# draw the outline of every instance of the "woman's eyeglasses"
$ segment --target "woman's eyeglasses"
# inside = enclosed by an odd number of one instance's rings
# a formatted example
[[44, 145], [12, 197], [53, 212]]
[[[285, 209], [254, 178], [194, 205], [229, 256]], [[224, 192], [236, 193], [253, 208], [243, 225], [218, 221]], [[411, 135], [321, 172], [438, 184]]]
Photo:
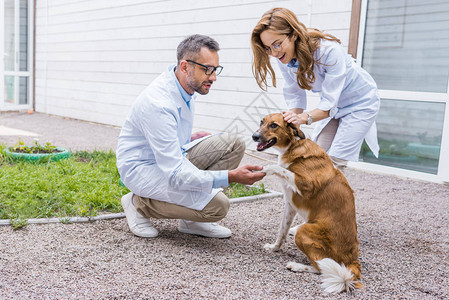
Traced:
[[270, 55], [273, 51], [279, 52], [282, 48], [283, 43], [287, 40], [289, 36], [288, 36], [281, 42], [275, 43], [270, 46], [265, 46], [265, 49], [266, 53]]
[[218, 76], [221, 72], [223, 68], [222, 66], [216, 66], [218, 67], [204, 65], [196, 62], [192, 60], [185, 60], [188, 62], [193, 63], [202, 67], [205, 69], [205, 74], [208, 75], [212, 75], [215, 71], [216, 76]]

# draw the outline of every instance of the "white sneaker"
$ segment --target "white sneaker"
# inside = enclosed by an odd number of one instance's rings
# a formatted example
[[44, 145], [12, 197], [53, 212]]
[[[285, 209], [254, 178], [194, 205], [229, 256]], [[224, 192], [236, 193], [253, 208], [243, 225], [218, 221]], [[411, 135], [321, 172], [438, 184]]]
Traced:
[[149, 219], [145, 217], [138, 213], [134, 205], [133, 200], [133, 193], [131, 192], [121, 197], [121, 203], [124, 210], [129, 227], [132, 233], [140, 237], [150, 238], [157, 237], [158, 232], [152, 225]]
[[178, 230], [183, 233], [192, 234], [208, 237], [215, 238], [229, 238], [232, 234], [231, 230], [225, 227], [221, 226], [216, 223], [206, 223], [190, 221], [181, 219], [179, 222]]

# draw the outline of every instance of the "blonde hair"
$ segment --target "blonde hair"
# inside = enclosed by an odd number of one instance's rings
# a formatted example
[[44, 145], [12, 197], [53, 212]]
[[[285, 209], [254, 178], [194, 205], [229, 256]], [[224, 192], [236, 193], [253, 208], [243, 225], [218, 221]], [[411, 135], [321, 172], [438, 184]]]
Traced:
[[261, 18], [253, 30], [251, 36], [251, 45], [254, 57], [253, 56], [252, 70], [257, 83], [262, 90], [266, 90], [267, 86], [267, 75], [271, 75], [273, 87], [276, 87], [276, 76], [270, 62], [270, 59], [260, 38], [260, 34], [266, 30], [270, 30], [280, 34], [287, 35], [290, 40], [296, 34], [295, 47], [295, 56], [299, 64], [297, 75], [297, 81], [300, 88], [310, 90], [315, 80], [313, 69], [315, 63], [320, 63], [319, 60], [315, 61], [313, 56], [315, 51], [320, 45], [320, 39], [325, 39], [341, 43], [339, 39], [329, 34], [326, 34], [314, 28], [306, 28], [304, 24], [299, 21], [293, 12], [285, 8], [273, 8], [265, 13]]

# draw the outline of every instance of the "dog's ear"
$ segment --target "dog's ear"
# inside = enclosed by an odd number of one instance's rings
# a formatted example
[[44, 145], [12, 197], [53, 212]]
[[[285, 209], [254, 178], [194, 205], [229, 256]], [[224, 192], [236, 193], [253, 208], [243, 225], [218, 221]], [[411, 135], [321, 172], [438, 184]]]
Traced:
[[295, 135], [301, 139], [305, 139], [306, 138], [304, 134], [299, 128], [296, 124], [292, 123], [287, 123], [287, 127], [291, 130], [290, 131], [294, 137]]

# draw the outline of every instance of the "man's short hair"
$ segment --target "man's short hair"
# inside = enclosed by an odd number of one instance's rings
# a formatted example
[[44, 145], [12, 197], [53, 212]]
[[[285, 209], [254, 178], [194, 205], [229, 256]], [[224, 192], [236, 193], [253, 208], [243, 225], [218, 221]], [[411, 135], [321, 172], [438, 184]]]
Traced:
[[218, 52], [220, 50], [219, 45], [215, 40], [208, 36], [197, 34], [189, 36], [185, 39], [178, 45], [177, 50], [177, 54], [178, 66], [180, 61], [184, 59], [190, 59], [195, 60], [200, 52], [202, 47], [205, 47], [212, 51]]

